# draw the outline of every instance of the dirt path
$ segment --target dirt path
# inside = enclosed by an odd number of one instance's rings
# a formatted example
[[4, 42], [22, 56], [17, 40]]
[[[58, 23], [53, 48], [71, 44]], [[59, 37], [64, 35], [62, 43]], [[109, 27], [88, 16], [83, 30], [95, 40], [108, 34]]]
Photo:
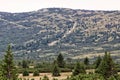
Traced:
[[59, 80], [66, 79], [69, 75], [70, 77], [72, 73], [70, 72], [65, 72], [60, 74], [62, 75], [58, 77], [53, 77], [51, 73], [40, 73], [40, 76], [38, 76], [34, 77], [32, 73], [29, 74], [29, 76], [22, 76], [22, 74], [19, 74], [19, 78], [25, 79], [23, 78], [30, 79], [35, 78], [33, 79], [38, 80], [39, 80], [39, 79], [44, 77], [45, 75], [48, 76], [49, 80], [53, 80], [51, 79], [56, 78]]

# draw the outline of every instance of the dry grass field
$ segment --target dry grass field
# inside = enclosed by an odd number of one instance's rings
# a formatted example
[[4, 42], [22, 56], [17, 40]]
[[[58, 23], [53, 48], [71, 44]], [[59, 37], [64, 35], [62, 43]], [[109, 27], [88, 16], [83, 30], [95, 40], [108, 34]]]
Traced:
[[72, 73], [70, 72], [65, 72], [60, 74], [62, 75], [58, 77], [53, 77], [51, 73], [40, 73], [40, 76], [38, 76], [34, 77], [32, 73], [29, 74], [29, 76], [22, 76], [22, 74], [19, 74], [19, 78], [25, 79], [23, 78], [30, 79], [35, 78], [33, 79], [38, 80], [39, 80], [39, 79], [44, 77], [45, 75], [48, 76], [49, 80], [53, 80], [51, 79], [56, 78], [59, 80], [66, 79], [69, 75], [70, 77]]

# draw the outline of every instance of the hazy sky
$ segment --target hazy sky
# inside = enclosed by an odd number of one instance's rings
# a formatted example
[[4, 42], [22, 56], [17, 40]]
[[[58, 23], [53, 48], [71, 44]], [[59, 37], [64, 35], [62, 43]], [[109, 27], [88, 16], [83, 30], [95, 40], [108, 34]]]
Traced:
[[49, 7], [51, 8], [56, 7], [65, 8], [80, 9], [96, 10], [120, 10], [120, 0], [0, 0], [0, 11], [13, 12], [22, 12], [33, 11], [43, 8], [49, 8]]

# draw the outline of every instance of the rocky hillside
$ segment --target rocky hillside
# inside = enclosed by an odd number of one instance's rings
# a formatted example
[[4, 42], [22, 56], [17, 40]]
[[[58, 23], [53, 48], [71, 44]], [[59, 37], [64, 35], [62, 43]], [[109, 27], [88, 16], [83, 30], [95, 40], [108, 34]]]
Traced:
[[[16, 58], [22, 58], [39, 59], [43, 59], [43, 58], [48, 60], [53, 59], [59, 52], [63, 53], [65, 57], [75, 59], [87, 56], [94, 58], [95, 55], [100, 55], [105, 51], [109, 51], [115, 54], [112, 55], [119, 55], [120, 51], [120, 11], [101, 11], [81, 10], [75, 10], [63, 8], [47, 8], [45, 9], [41, 9], [37, 11], [22, 13], [12, 13], [0, 12], [0, 51], [1, 57], [5, 50], [8, 44], [11, 44]], [[118, 56], [114, 56], [115, 58]]]

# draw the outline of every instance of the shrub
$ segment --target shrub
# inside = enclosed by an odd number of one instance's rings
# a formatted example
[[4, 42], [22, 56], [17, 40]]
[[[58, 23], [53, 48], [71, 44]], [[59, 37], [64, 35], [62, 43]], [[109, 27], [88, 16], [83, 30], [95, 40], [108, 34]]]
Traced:
[[29, 76], [29, 72], [26, 70], [23, 71], [23, 76]]
[[37, 70], [35, 70], [33, 74], [33, 76], [39, 76], [39, 71]]
[[59, 79], [53, 78], [53, 80], [57, 80]]
[[45, 75], [43, 79], [41, 80], [49, 80], [48, 76]]

